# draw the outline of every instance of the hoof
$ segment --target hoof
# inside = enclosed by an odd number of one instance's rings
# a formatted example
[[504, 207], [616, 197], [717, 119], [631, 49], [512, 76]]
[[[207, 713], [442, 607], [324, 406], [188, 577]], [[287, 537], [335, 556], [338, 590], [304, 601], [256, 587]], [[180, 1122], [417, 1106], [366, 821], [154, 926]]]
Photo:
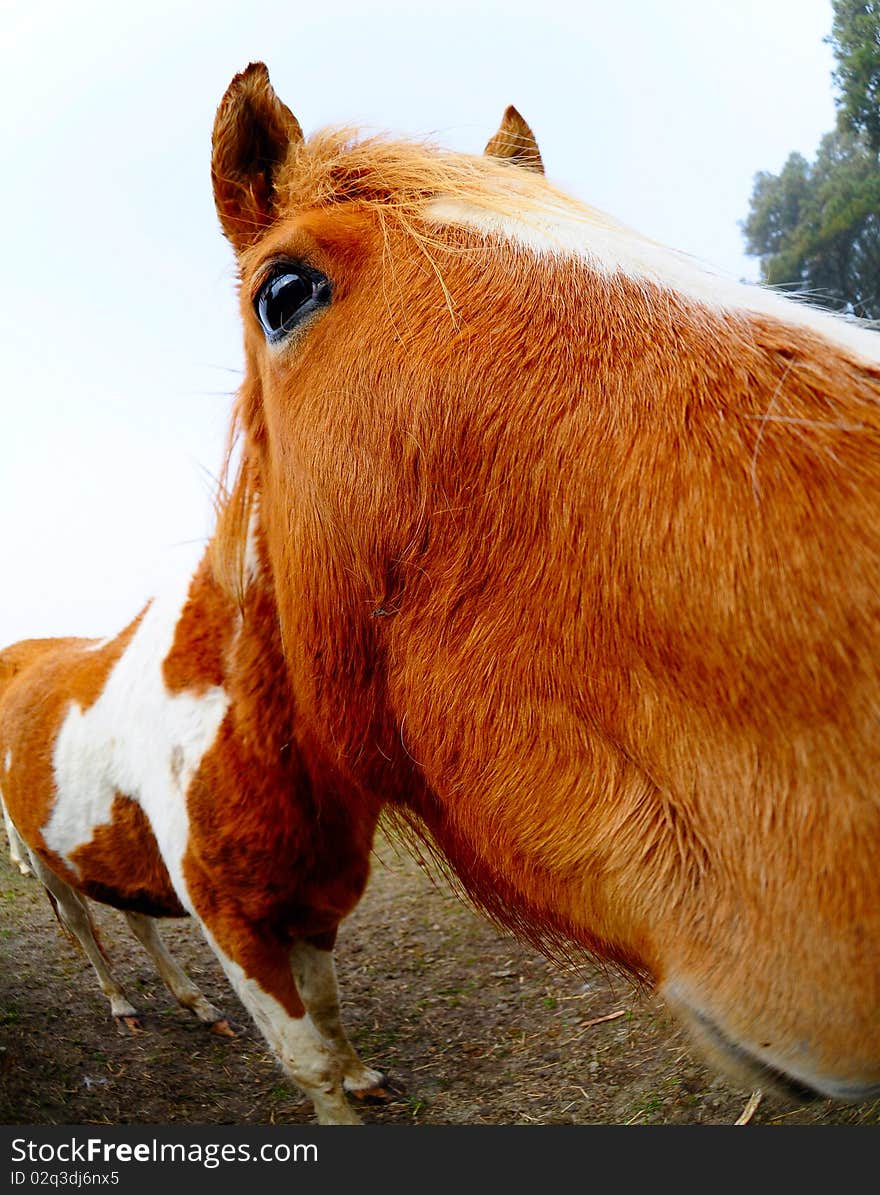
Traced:
[[347, 1094], [355, 1103], [366, 1105], [374, 1104], [378, 1105], [394, 1103], [406, 1091], [402, 1084], [392, 1081], [385, 1075], [378, 1083], [366, 1088], [348, 1090]]
[[221, 1018], [209, 1024], [207, 1027], [211, 1033], [228, 1038], [236, 1038], [238, 1035], [226, 1018]]
[[120, 1015], [115, 1017], [119, 1032], [124, 1034], [127, 1031], [135, 1035], [143, 1032], [145, 1027], [142, 1018], [136, 1014], [130, 1014], [128, 1015]]

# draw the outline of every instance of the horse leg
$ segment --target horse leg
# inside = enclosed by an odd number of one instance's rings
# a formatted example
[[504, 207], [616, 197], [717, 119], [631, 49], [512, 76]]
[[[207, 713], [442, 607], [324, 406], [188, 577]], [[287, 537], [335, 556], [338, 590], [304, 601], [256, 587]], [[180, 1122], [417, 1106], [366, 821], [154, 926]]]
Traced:
[[12, 862], [23, 876], [30, 876], [34, 874], [27, 861], [28, 852], [26, 846], [13, 823], [1, 800], [0, 805], [2, 809], [4, 823], [9, 845], [10, 858]]
[[162, 939], [154, 919], [136, 912], [126, 912], [125, 916], [132, 932], [152, 959], [163, 982], [181, 1006], [193, 1012], [201, 1022], [222, 1036], [235, 1036], [228, 1022], [222, 1015], [207, 999], [171, 955]]
[[111, 973], [105, 953], [99, 943], [94, 925], [87, 905], [84, 898], [34, 856], [31, 856], [37, 877], [45, 887], [61, 924], [79, 944], [96, 972], [101, 989], [110, 1004], [112, 1015], [132, 1032], [141, 1027], [138, 1014], [127, 998], [125, 992]]
[[382, 1072], [368, 1067], [362, 1061], [349, 1040], [341, 1021], [337, 979], [333, 950], [320, 948], [303, 938], [294, 944], [291, 955], [291, 963], [297, 988], [304, 1005], [320, 1033], [331, 1044], [342, 1064], [343, 1088], [357, 1099], [384, 1101], [393, 1098], [393, 1094], [385, 1087], [386, 1079]]
[[203, 929], [232, 985], [286, 1073], [311, 1101], [320, 1124], [361, 1124], [360, 1119], [347, 1101], [343, 1088], [343, 1073], [349, 1058], [340, 1055], [336, 1045], [322, 1035], [301, 999], [294, 979], [289, 946], [236, 919], [234, 926], [227, 921], [215, 927], [227, 948], [222, 950], [208, 925], [203, 924]]

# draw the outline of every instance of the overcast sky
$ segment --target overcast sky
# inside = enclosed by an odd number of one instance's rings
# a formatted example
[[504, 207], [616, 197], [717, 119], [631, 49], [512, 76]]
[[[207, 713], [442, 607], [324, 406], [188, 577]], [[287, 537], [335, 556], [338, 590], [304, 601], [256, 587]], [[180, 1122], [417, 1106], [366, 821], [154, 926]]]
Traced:
[[2, 434], [0, 438], [0, 529], [4, 551], [0, 591], [0, 644], [35, 635], [109, 634], [133, 617], [176, 557], [196, 558], [211, 528], [211, 495], [241, 361], [231, 252], [219, 232], [209, 187], [210, 136], [214, 111], [232, 75], [254, 58], [266, 61], [276, 89], [308, 131], [343, 122], [431, 137], [453, 148], [480, 153], [508, 103], [515, 103], [535, 129], [551, 179], [649, 235], [751, 280], [757, 264], [744, 256], [738, 222], [746, 215], [755, 172], [778, 171], [791, 150], [809, 157], [833, 122], [829, 0], [529, 0], [356, 3], [351, 0], [125, 4], [3, 0], [0, 18], [4, 246], [0, 304]]

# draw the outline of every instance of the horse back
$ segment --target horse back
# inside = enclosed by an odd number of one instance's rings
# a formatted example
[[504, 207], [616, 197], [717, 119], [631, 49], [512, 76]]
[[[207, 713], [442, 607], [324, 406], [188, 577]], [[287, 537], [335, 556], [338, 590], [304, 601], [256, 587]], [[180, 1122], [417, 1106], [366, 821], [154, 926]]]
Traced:
[[73, 638], [38, 638], [19, 641], [0, 650], [0, 701], [11, 682], [25, 672], [37, 661], [55, 652], [63, 651], [69, 647], [92, 643], [92, 640]]
[[[103, 779], [98, 765], [93, 765], [94, 774], [83, 776], [85, 798], [72, 803], [59, 776], [56, 759], [60, 732], [72, 709], [81, 715], [95, 704], [140, 622], [140, 616], [115, 639], [102, 641], [80, 638], [35, 639], [22, 641], [0, 651], [0, 790], [9, 815], [26, 844], [58, 875], [92, 898], [120, 908], [156, 916], [179, 916], [185, 913], [173, 889], [149, 823], [137, 802], [121, 790], [110, 794], [109, 818], [96, 817], [91, 798], [97, 802]], [[59, 810], [72, 830], [77, 822], [83, 840], [77, 849], [60, 854], [46, 838], [46, 830]], [[94, 743], [96, 756], [104, 744]]]

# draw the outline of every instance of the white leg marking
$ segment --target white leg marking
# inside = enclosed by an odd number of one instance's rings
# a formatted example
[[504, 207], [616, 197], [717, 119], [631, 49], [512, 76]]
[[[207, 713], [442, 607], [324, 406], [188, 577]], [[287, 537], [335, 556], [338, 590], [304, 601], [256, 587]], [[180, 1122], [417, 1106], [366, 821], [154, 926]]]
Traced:
[[10, 859], [23, 876], [32, 876], [33, 872], [27, 861], [29, 854], [26, 845], [14, 825], [2, 801], [2, 794], [0, 794], [0, 808], [2, 808], [3, 819], [9, 844]]
[[346, 1100], [342, 1084], [344, 1064], [333, 1044], [323, 1037], [309, 1013], [299, 1018], [291, 1017], [281, 1004], [255, 981], [246, 976], [242, 968], [219, 949], [206, 927], [202, 927], [232, 985], [288, 1075], [313, 1102], [318, 1121], [322, 1124], [361, 1124], [360, 1119]]
[[98, 700], [85, 712], [72, 703], [54, 745], [53, 764], [58, 796], [43, 834], [47, 845], [73, 867], [71, 853], [92, 839], [96, 827], [110, 822], [113, 800], [121, 793], [137, 801], [150, 821], [160, 852], [180, 902], [192, 913], [181, 867], [189, 832], [185, 795], [193, 776], [215, 738], [230, 701], [222, 688], [216, 687], [197, 697], [187, 693], [169, 694], [161, 668], [172, 646], [179, 617], [186, 602], [191, 578], [187, 575], [172, 591], [153, 601], [128, 646], [112, 670]]
[[34, 856], [33, 863], [38, 877], [55, 900], [59, 916], [63, 924], [78, 941], [96, 972], [102, 990], [110, 1003], [113, 1017], [133, 1017], [138, 1014], [128, 1000], [123, 989], [111, 973], [106, 959], [97, 941], [91, 917], [85, 900]]
[[334, 1049], [342, 1065], [344, 1088], [349, 1091], [362, 1091], [381, 1084], [385, 1078], [381, 1071], [366, 1067], [349, 1041], [341, 1020], [335, 963], [332, 951], [321, 950], [306, 942], [295, 942], [291, 955], [291, 962], [297, 987], [304, 1004], [318, 1029]]
[[126, 912], [126, 918], [133, 933], [152, 959], [160, 976], [168, 989], [180, 1004], [191, 1011], [205, 1024], [213, 1024], [222, 1019], [222, 1015], [206, 998], [170, 954], [160, 935], [154, 919], [134, 912]]

